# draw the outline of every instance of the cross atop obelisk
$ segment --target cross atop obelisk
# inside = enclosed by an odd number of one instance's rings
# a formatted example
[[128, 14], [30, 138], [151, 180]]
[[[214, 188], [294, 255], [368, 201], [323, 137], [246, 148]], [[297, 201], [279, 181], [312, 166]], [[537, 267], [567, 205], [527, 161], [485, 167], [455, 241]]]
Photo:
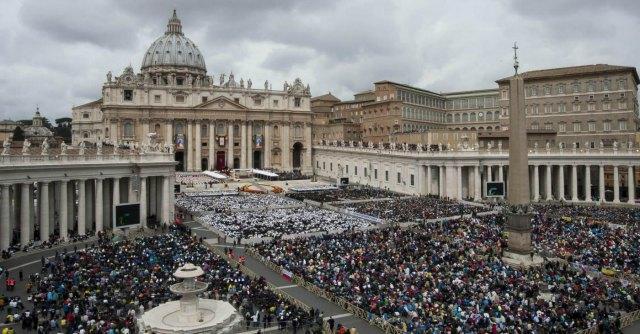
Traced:
[[517, 76], [518, 72], [519, 64], [517, 53], [518, 48], [517, 43], [518, 42], [514, 42], [514, 46], [512, 48], [514, 51], [514, 65], [515, 73]]

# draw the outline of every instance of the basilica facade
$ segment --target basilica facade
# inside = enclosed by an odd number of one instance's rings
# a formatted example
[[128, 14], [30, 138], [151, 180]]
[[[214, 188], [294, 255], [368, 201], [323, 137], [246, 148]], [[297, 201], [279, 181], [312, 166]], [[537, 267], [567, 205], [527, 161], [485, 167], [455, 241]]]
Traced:
[[297, 78], [290, 84], [285, 82], [281, 89], [274, 89], [268, 81], [254, 85], [251, 80], [237, 79], [233, 73], [216, 76], [207, 72], [203, 55], [195, 44], [183, 34], [181, 22], [174, 11], [164, 35], [155, 40], [144, 55], [140, 72], [136, 73], [131, 66], [126, 67], [120, 75], [114, 76], [109, 72], [103, 85], [101, 99], [72, 108], [73, 145], [83, 142], [143, 147], [157, 141], [174, 151], [178, 171], [222, 170], [226, 168], [245, 169], [254, 168], [286, 171], [299, 170], [305, 173], [311, 173], [312, 119], [310, 108], [310, 88]]

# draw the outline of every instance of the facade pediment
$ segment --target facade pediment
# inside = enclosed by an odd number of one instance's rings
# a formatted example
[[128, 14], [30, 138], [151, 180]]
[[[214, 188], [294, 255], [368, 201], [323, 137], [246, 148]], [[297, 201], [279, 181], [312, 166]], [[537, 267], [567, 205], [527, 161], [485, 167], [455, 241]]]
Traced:
[[204, 102], [200, 104], [195, 107], [196, 109], [215, 110], [247, 110], [248, 108], [239, 103], [236, 102], [224, 96], [220, 96], [208, 101]]

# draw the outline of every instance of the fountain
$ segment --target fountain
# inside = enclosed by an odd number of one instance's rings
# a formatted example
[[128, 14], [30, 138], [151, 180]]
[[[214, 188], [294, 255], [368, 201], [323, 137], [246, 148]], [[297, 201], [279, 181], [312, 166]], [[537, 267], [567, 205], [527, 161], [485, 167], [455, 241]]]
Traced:
[[171, 301], [160, 305], [144, 313], [139, 321], [140, 332], [145, 333], [228, 333], [237, 327], [242, 319], [233, 306], [227, 302], [216, 300], [198, 298], [198, 294], [206, 290], [209, 285], [196, 279], [204, 274], [201, 267], [188, 263], [176, 270], [173, 276], [183, 280], [169, 287], [172, 292], [183, 297], [178, 301]]

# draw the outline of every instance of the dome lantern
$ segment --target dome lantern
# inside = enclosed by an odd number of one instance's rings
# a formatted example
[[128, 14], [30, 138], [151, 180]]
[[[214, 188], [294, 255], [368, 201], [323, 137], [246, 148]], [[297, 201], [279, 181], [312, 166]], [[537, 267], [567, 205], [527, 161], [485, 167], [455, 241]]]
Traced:
[[174, 33], [182, 35], [182, 27], [181, 22], [178, 18], [177, 16], [176, 9], [173, 10], [173, 15], [169, 21], [167, 25], [167, 30], [165, 34], [169, 34]]

